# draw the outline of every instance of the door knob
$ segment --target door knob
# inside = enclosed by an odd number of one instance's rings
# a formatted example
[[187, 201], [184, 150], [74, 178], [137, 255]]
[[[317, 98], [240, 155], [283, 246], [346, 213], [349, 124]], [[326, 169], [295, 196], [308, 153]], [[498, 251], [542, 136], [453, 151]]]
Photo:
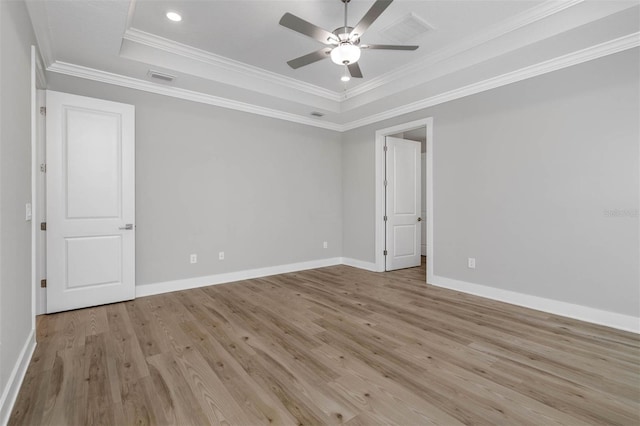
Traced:
[[422, 218], [420, 217], [418, 217], [417, 221], [418, 219], [418, 222], [422, 221]]
[[133, 228], [133, 224], [127, 224], [123, 227], [119, 227], [120, 230], [132, 230]]

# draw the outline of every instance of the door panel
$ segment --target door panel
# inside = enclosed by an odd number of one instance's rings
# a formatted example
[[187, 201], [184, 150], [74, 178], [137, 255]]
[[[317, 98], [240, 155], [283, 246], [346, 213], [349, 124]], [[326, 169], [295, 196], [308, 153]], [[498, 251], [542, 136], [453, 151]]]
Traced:
[[415, 225], [396, 225], [394, 228], [394, 251], [395, 257], [414, 256], [415, 254]]
[[134, 106], [50, 91], [47, 91], [47, 287], [47, 313], [134, 299], [135, 295], [135, 229], [125, 229], [127, 224], [133, 224], [135, 216], [134, 171]]
[[386, 178], [387, 182], [386, 191], [386, 239], [387, 245], [386, 270], [391, 270], [419, 266], [421, 262], [421, 222], [419, 221], [421, 209], [421, 164], [420, 143], [387, 136], [386, 141]]
[[68, 289], [109, 284], [118, 284], [122, 282], [122, 238], [118, 235], [110, 236], [76, 237], [65, 239], [66, 247], [66, 288]]
[[121, 115], [100, 111], [85, 111], [67, 107], [64, 116], [66, 120], [63, 132], [63, 154], [67, 161], [62, 167], [66, 169], [67, 199], [67, 218], [121, 218], [121, 159], [122, 141], [120, 136], [121, 128]]

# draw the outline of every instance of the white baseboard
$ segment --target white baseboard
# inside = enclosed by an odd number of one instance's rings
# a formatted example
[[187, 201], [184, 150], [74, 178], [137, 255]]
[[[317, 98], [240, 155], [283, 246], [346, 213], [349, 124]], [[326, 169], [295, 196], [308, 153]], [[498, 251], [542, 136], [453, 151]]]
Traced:
[[[433, 285], [533, 309], [640, 334], [640, 318], [550, 299], [462, 281], [440, 276], [431, 276], [428, 282]], [[141, 297], [207, 286], [275, 275], [342, 264], [373, 272], [377, 271], [375, 263], [344, 257], [331, 258], [241, 271], [184, 279], [136, 286], [136, 297]]]
[[562, 316], [606, 326], [613, 328], [640, 334], [640, 318], [598, 309], [521, 293], [452, 279], [440, 276], [432, 276], [429, 280], [429, 284], [508, 303]]
[[354, 267], [365, 270], [373, 272], [377, 272], [376, 264], [372, 262], [368, 262], [356, 259], [341, 257], [341, 264]]
[[16, 362], [0, 399], [0, 425], [5, 425], [7, 424], [28, 367], [36, 346], [35, 335], [35, 330], [32, 329], [22, 349]]
[[201, 287], [226, 283], [280, 274], [337, 265], [341, 264], [341, 258], [329, 258], [317, 260], [248, 270], [219, 274], [150, 284], [136, 286], [136, 297], [141, 297]]

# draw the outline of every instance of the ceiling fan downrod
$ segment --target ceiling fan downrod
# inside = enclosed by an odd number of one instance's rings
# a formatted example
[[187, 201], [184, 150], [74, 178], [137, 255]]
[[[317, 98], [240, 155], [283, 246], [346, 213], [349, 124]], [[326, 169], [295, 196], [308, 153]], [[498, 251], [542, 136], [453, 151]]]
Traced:
[[345, 34], [344, 32], [345, 37], [345, 41], [347, 39], [349, 34], [347, 29], [348, 25], [347, 23], [348, 3], [351, 1], [349, 0], [341, 0], [344, 4], [344, 28]]

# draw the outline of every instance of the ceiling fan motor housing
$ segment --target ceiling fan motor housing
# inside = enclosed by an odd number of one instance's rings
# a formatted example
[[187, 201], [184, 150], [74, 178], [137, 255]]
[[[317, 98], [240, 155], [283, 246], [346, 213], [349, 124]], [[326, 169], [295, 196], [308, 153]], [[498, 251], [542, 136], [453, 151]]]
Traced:
[[351, 33], [352, 30], [353, 32], [353, 27], [347, 26], [345, 27], [340, 27], [336, 29], [332, 32], [341, 42], [345, 42], [349, 41], [353, 44], [357, 45], [361, 42], [360, 41], [359, 37], [350, 40], [349, 37]]

